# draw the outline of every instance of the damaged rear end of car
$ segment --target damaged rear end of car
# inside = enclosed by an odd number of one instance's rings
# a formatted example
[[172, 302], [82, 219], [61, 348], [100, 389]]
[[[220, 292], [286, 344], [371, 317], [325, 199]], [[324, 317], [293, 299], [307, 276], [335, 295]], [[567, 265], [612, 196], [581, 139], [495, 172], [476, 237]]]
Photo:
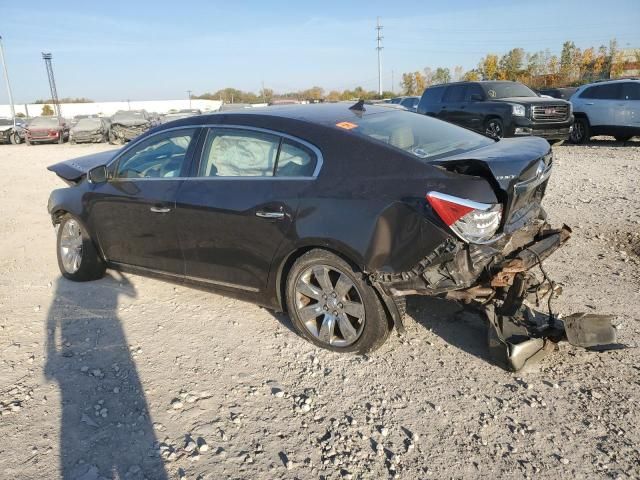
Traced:
[[[553, 168], [553, 154], [546, 141], [539, 138], [492, 141], [476, 148], [442, 156], [415, 146], [415, 140], [407, 141], [407, 148], [397, 145], [418, 157], [423, 163], [448, 173], [450, 182], [460, 181], [454, 194], [445, 182], [434, 181], [425, 186], [423, 201], [412, 209], [424, 217], [419, 238], [430, 243], [437, 239], [435, 247], [409, 269], [370, 268], [368, 272], [372, 283], [388, 297], [396, 299], [410, 295], [438, 296], [461, 303], [482, 313], [489, 322], [489, 347], [492, 358], [507, 369], [517, 371], [533, 358], [540, 356], [557, 342], [567, 340], [574, 346], [597, 349], [607, 349], [616, 346], [615, 331], [608, 316], [575, 314], [561, 320], [552, 310], [552, 300], [562, 289], [549, 278], [542, 262], [569, 240], [572, 231], [567, 225], [553, 226], [548, 221], [542, 203]], [[483, 181], [491, 192], [476, 186]]]

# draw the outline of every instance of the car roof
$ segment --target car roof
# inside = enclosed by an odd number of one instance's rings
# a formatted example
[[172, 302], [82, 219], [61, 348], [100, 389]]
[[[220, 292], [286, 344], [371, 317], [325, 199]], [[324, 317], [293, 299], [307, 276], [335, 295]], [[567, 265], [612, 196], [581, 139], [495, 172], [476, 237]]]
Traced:
[[634, 78], [629, 78], [609, 79], [597, 81], [580, 86], [579, 88], [582, 89], [586, 87], [598, 85], [604, 85], [614, 83], [619, 83], [633, 81], [640, 82], [640, 78]]
[[260, 107], [239, 110], [218, 112], [200, 115], [195, 117], [190, 117], [191, 123], [206, 124], [212, 122], [217, 123], [222, 116], [226, 119], [247, 117], [260, 118], [275, 118], [295, 120], [322, 125], [334, 125], [339, 122], [356, 121], [364, 116], [382, 113], [395, 112], [399, 110], [384, 104], [364, 104], [362, 110], [353, 110], [349, 108], [353, 106], [358, 102], [340, 102], [338, 103], [327, 103]]

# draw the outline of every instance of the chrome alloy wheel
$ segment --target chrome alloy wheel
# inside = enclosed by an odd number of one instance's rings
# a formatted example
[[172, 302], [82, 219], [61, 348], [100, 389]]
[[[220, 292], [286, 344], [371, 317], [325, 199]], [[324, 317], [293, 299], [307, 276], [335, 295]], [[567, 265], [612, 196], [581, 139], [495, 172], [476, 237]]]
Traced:
[[296, 281], [295, 288], [295, 307], [299, 318], [309, 333], [322, 342], [333, 347], [346, 347], [356, 342], [361, 335], [365, 324], [365, 310], [361, 295], [353, 281], [344, 273], [334, 267], [323, 265], [316, 265], [303, 271]]
[[67, 273], [72, 274], [76, 273], [80, 268], [82, 257], [82, 249], [83, 241], [82, 234], [79, 223], [73, 219], [69, 219], [64, 224], [60, 239], [60, 256], [63, 267]]

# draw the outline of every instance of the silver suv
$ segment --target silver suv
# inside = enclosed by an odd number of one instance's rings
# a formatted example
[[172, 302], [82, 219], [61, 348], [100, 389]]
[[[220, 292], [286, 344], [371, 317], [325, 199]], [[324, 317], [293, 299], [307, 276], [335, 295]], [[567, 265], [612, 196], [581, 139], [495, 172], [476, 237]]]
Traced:
[[570, 99], [574, 109], [575, 123], [570, 139], [574, 143], [583, 143], [589, 140], [591, 136], [602, 135], [614, 136], [618, 141], [627, 141], [634, 136], [640, 135], [640, 79], [622, 79], [601, 82], [581, 86]]

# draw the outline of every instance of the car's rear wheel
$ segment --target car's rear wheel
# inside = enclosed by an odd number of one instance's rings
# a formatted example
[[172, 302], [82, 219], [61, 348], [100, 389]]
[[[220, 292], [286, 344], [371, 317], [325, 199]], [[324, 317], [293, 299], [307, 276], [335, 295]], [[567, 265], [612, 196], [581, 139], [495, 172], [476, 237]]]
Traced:
[[575, 119], [572, 131], [570, 135], [570, 141], [575, 144], [580, 144], [584, 143], [588, 141], [590, 137], [590, 128], [588, 120], [585, 118], [580, 117]]
[[85, 281], [94, 280], [102, 277], [106, 269], [105, 263], [100, 256], [91, 238], [78, 218], [66, 213], [62, 218], [59, 225], [57, 233], [57, 255], [59, 268], [63, 276], [74, 281]]
[[501, 120], [497, 118], [492, 118], [487, 121], [485, 127], [485, 134], [490, 137], [495, 138], [503, 138], [504, 134], [503, 125]]
[[376, 349], [381, 346], [390, 334], [390, 321], [375, 290], [368, 284], [364, 274], [340, 257], [324, 250], [316, 249], [306, 253], [296, 260], [288, 274], [286, 288], [286, 301], [289, 314], [296, 329], [302, 336], [318, 346], [332, 351], [365, 353]]
[[626, 142], [630, 140], [633, 137], [631, 136], [615, 136], [616, 141], [622, 142]]

